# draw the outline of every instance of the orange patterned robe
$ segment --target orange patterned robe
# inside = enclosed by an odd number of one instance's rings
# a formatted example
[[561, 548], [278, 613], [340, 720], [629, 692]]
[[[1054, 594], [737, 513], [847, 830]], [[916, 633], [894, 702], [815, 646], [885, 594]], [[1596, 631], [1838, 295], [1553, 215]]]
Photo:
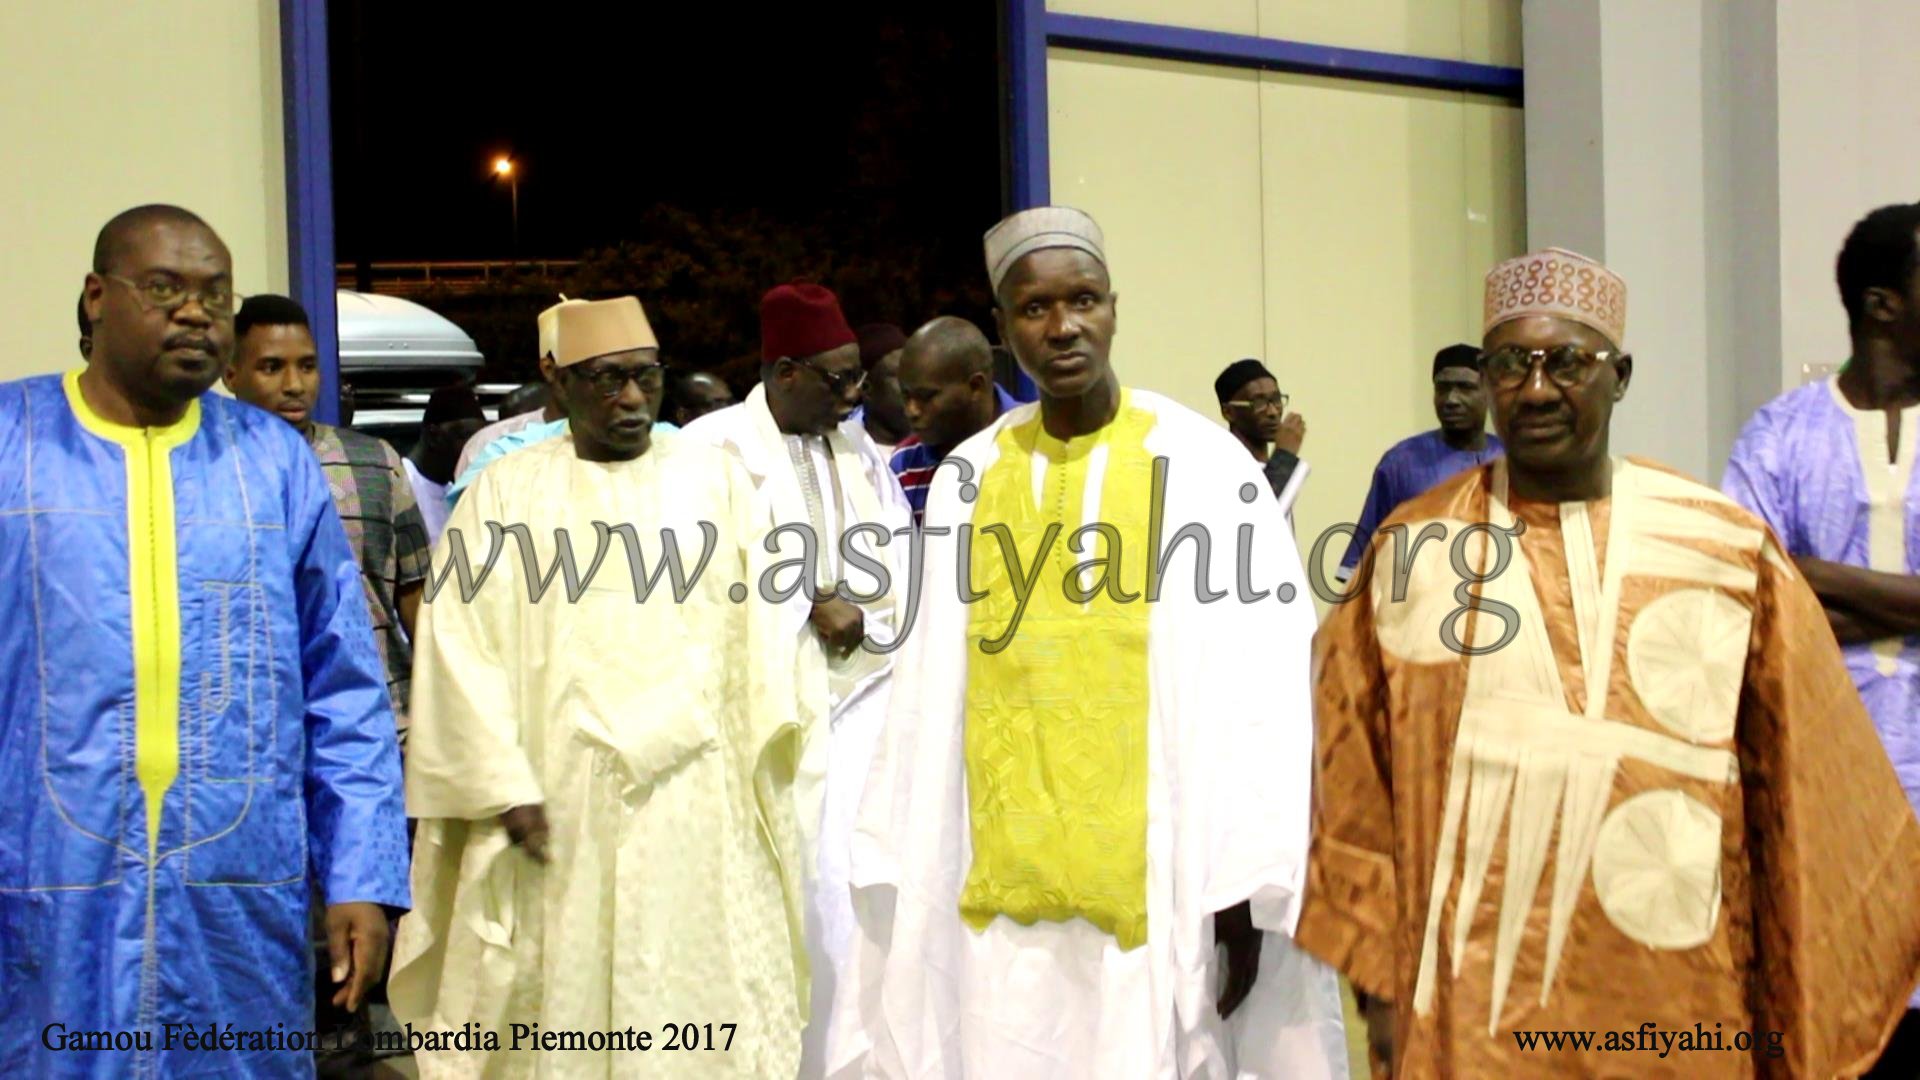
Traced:
[[[1820, 605], [1761, 522], [1716, 492], [1652, 464], [1617, 461], [1609, 498], [1558, 505], [1508, 499], [1504, 461], [1462, 474], [1401, 506], [1370, 545], [1357, 595], [1334, 612], [1317, 639], [1318, 769], [1313, 841], [1299, 944], [1340, 968], [1360, 989], [1395, 1002], [1399, 1076], [1851, 1076], [1871, 1065], [1920, 977], [1920, 831], [1843, 666]], [[1592, 1031], [1593, 1049], [1522, 1049], [1515, 1031]], [[1727, 1049], [1678, 1050], [1660, 1032], [1716, 1036]], [[1732, 1050], [1739, 1032], [1759, 1032], [1753, 1052]], [[1522, 531], [1503, 545], [1488, 526]]]

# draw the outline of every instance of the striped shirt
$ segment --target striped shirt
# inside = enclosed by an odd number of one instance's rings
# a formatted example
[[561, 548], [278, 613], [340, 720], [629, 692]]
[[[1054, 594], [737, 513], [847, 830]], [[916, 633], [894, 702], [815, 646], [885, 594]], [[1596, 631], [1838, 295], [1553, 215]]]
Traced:
[[398, 615], [397, 595], [405, 587], [423, 582], [429, 569], [426, 528], [400, 456], [383, 440], [349, 429], [314, 423], [307, 438], [323, 469], [339, 516], [358, 561], [377, 645], [385, 667], [394, 714], [404, 733], [410, 684], [411, 646]]
[[[910, 436], [897, 447], [890, 460], [890, 466], [900, 483], [912, 510], [912, 518], [916, 527], [920, 525], [924, 514], [927, 492], [935, 472], [942, 459], [933, 449], [920, 441], [917, 436]], [[996, 418], [1021, 403], [995, 383], [996, 407]]]

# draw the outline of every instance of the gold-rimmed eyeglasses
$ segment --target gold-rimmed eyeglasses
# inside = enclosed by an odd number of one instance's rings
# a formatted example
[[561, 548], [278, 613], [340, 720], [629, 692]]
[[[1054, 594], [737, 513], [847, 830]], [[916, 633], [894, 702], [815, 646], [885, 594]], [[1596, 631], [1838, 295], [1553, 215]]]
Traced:
[[664, 364], [656, 362], [627, 366], [610, 365], [586, 370], [567, 368], [562, 369], [587, 382], [600, 397], [610, 399], [618, 397], [628, 382], [636, 382], [644, 394], [655, 395], [664, 387]]
[[115, 281], [127, 287], [146, 310], [157, 310], [172, 313], [193, 299], [210, 315], [225, 316], [232, 315], [239, 297], [227, 282], [216, 282], [193, 290], [171, 275], [156, 274], [139, 281], [115, 274], [106, 273], [100, 275], [103, 279]]
[[1592, 351], [1569, 344], [1543, 349], [1529, 349], [1518, 346], [1508, 346], [1483, 354], [1481, 358], [1482, 368], [1490, 385], [1497, 390], [1508, 391], [1524, 385], [1530, 378], [1535, 365], [1539, 364], [1548, 378], [1558, 386], [1569, 389], [1579, 386], [1586, 381], [1600, 364], [1621, 359], [1626, 354], [1611, 350]]

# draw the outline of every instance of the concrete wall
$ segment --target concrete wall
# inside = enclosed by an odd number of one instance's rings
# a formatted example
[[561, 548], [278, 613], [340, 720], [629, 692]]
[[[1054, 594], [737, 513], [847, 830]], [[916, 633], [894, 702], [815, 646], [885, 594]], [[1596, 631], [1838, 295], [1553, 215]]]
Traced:
[[1715, 483], [1741, 426], [1764, 401], [1847, 358], [1846, 326], [1833, 279], [1833, 261], [1850, 225], [1874, 206], [1920, 198], [1920, 101], [1914, 97], [1909, 47], [1891, 44], [1920, 42], [1920, 4], [1896, 0], [1557, 0], [1524, 6], [1530, 246], [1559, 244], [1602, 258], [1629, 280], [1628, 346], [1636, 358], [1635, 385], [1615, 419], [1615, 451], [1652, 456]]
[[1869, 210], [1888, 203], [1920, 201], [1920, 76], [1916, 76], [1915, 57], [1920, 47], [1920, 4], [1909, 0], [1777, 0], [1780, 336], [1782, 380], [1798, 385], [1803, 364], [1839, 363], [1847, 353], [1846, 323], [1834, 279], [1834, 261], [1848, 229]]
[[120, 210], [146, 202], [176, 202], [202, 215], [219, 231], [234, 255], [237, 288], [243, 293], [287, 290], [279, 19], [275, 0], [187, 0], [173, 4], [128, 3], [123, 0], [62, 0], [58, 3], [8, 3], [0, 11], [0, 102], [0, 203], [7, 257], [0, 261], [0, 379], [61, 370], [79, 363], [74, 310], [99, 226]]

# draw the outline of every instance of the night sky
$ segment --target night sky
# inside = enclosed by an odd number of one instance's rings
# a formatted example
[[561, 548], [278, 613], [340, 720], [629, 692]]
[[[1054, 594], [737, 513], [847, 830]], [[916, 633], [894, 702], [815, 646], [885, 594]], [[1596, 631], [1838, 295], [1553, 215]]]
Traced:
[[475, 17], [486, 5], [334, 1], [330, 6], [338, 259], [501, 259], [511, 254], [508, 188], [489, 172], [495, 156], [510, 152], [520, 164], [520, 257], [572, 258], [587, 248], [627, 239], [653, 204], [666, 203], [695, 212], [761, 210], [775, 220], [832, 224], [883, 215], [889, 234], [850, 242], [922, 245], [949, 260], [951, 247], [973, 249], [1002, 209], [1001, 95], [993, 0], [768, 5], [749, 8], [724, 3], [514, 5], [508, 18]]

